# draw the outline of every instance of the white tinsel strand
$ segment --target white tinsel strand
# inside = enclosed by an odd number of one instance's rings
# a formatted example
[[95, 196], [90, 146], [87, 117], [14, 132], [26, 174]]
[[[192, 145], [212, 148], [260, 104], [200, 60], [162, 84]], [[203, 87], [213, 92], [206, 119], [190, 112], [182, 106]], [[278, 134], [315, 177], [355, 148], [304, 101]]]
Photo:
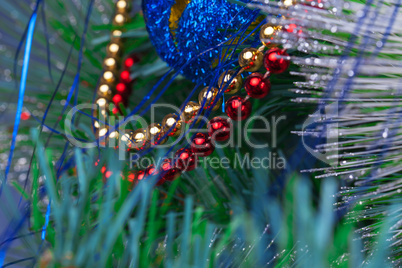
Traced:
[[[321, 154], [330, 166], [326, 168], [304, 170], [303, 172], [315, 172], [317, 178], [322, 178], [336, 176], [345, 180], [347, 185], [341, 191], [342, 202], [337, 204], [340, 208], [352, 205], [357, 201], [366, 208], [360, 213], [349, 214], [350, 220], [361, 221], [377, 218], [388, 213], [388, 206], [391, 200], [398, 201], [402, 187], [401, 173], [402, 169], [402, 87], [401, 40], [402, 28], [397, 26], [402, 24], [401, 1], [368, 1], [364, 4], [345, 1], [301, 1], [284, 9], [284, 3], [292, 1], [277, 2], [259, 1], [262, 3], [249, 6], [261, 8], [266, 14], [282, 15], [281, 19], [270, 19], [271, 23], [280, 25], [287, 29], [270, 42], [280, 44], [287, 49], [294, 49], [315, 56], [306, 58], [296, 56], [288, 57], [294, 63], [300, 66], [299, 70], [291, 73], [306, 80], [294, 84], [297, 88], [289, 90], [302, 96], [292, 100], [295, 102], [317, 104], [322, 109], [309, 117], [310, 123], [302, 130], [293, 132], [303, 137], [314, 137], [327, 138], [327, 143], [317, 145], [311, 149], [313, 153]], [[396, 223], [391, 228], [394, 255], [398, 255], [398, 248], [402, 243], [402, 209], [391, 214]], [[363, 238], [375, 235], [378, 231], [378, 225], [372, 224], [359, 230]], [[372, 247], [366, 244], [366, 251]]]

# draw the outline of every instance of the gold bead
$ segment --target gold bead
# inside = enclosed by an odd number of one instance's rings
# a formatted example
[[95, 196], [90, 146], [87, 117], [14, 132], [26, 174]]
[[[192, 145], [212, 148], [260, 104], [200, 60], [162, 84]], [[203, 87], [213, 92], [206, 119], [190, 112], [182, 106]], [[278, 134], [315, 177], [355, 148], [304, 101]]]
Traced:
[[102, 107], [106, 106], [107, 102], [108, 101], [104, 98], [100, 98], [96, 100], [96, 103], [101, 107]]
[[105, 84], [101, 84], [99, 87], [97, 92], [98, 96], [103, 98], [110, 99], [111, 97], [111, 91], [109, 85]]
[[178, 115], [174, 114], [169, 114], [165, 116], [162, 122], [162, 126], [163, 130], [165, 133], [170, 133], [167, 135], [172, 136], [178, 136], [181, 134], [182, 128], [182, 120], [180, 120]]
[[131, 136], [130, 147], [131, 149], [136, 150], [142, 150], [146, 149], [150, 146], [149, 142], [147, 138], [147, 130], [141, 128], [133, 132]]
[[219, 92], [220, 91], [216, 88], [213, 88], [205, 87], [199, 94], [198, 98], [200, 106], [202, 106], [204, 99], [206, 99], [204, 107], [204, 109], [209, 109], [214, 105], [212, 109], [214, 111], [220, 108], [220, 107], [222, 103], [222, 98], [221, 98], [215, 102], [217, 103], [214, 104], [215, 101]]
[[111, 71], [105, 71], [103, 74], [102, 78], [104, 78], [102, 79], [108, 83], [114, 83], [116, 80], [116, 75]]
[[121, 37], [123, 33], [121, 30], [113, 30], [111, 34], [111, 42], [118, 42], [116, 43], [120, 42], [122, 37]]
[[122, 10], [120, 11], [124, 11], [127, 10], [129, 6], [127, 2], [124, 0], [120, 0], [118, 1], [117, 1], [116, 5], [117, 9]]
[[125, 130], [125, 132], [122, 136], [121, 134], [120, 141], [125, 144], [126, 144], [127, 147], [131, 147], [132, 140], [131, 138], [133, 133], [135, 133], [131, 130]]
[[103, 93], [107, 93], [110, 89], [110, 88], [107, 84], [103, 84], [99, 86], [99, 91]]
[[263, 63], [263, 53], [258, 50], [254, 48], [246, 48], [240, 53], [239, 58], [239, 65], [245, 70], [249, 72], [254, 72], [258, 70], [262, 67]]
[[108, 57], [118, 57], [116, 56], [120, 55], [122, 48], [121, 50], [121, 46], [120, 42], [118, 42], [114, 41], [114, 42], [109, 43], [107, 47], [107, 53]]
[[225, 92], [227, 94], [234, 94], [238, 92], [241, 88], [243, 83], [243, 80], [240, 73], [236, 75], [236, 71], [230, 70], [228, 70], [221, 74], [218, 81], [218, 87], [222, 89], [226, 87]]
[[289, 7], [297, 4], [297, 0], [283, 0], [281, 1], [283, 6], [286, 8], [287, 8]]
[[97, 128], [101, 127], [100, 126], [99, 122], [97, 121], [94, 122], [94, 127]]
[[128, 17], [126, 13], [125, 12], [121, 12], [121, 13], [116, 14], [113, 20], [113, 24], [120, 26], [124, 25], [128, 20]]
[[105, 136], [108, 131], [108, 129], [107, 128], [103, 128], [99, 130], [98, 135], [100, 137], [101, 137]]
[[154, 123], [150, 125], [149, 126], [147, 130], [148, 132], [148, 136], [147, 138], [149, 142], [151, 142], [152, 145], [159, 145], [163, 144], [167, 141], [167, 137], [163, 137], [165, 136], [165, 134], [162, 127], [159, 123]]
[[122, 31], [118, 30], [113, 30], [112, 33], [112, 37], [116, 37], [114, 38], [118, 37], [121, 37], [122, 33]]
[[116, 70], [117, 68], [117, 64], [116, 59], [112, 57], [109, 57], [104, 60], [104, 69], [111, 70]]
[[[192, 123], [194, 119], [201, 107], [200, 106], [198, 103], [190, 101], [186, 105], [181, 116], [182, 116], [182, 120], [186, 123]], [[199, 121], [200, 119], [196, 120]]]
[[110, 133], [109, 138], [113, 138], [118, 139], [119, 137], [119, 132], [116, 131], [112, 131], [114, 132]]
[[282, 28], [282, 26], [273, 25], [273, 24], [268, 23], [264, 25], [261, 28], [259, 37], [262, 43], [266, 46], [270, 47], [275, 46], [269, 41], [273, 39], [275, 39], [274, 38]]

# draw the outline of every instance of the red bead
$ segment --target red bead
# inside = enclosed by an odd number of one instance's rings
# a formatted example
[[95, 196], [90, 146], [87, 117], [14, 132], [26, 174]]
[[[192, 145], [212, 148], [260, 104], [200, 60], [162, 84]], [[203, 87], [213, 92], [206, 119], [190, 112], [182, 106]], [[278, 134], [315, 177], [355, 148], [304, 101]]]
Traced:
[[252, 110], [252, 106], [250, 101], [245, 99], [245, 98], [238, 96], [234, 96], [225, 102], [225, 111], [228, 116], [233, 120], [238, 121], [244, 120], [250, 116]]
[[144, 179], [144, 178], [146, 174], [147, 173], [143, 170], [140, 170], [136, 172], [136, 178], [137, 180], [141, 180]]
[[191, 171], [195, 169], [197, 162], [197, 156], [193, 153], [191, 149], [185, 148], [183, 148], [178, 150], [175, 154], [175, 166], [178, 168], [183, 171]]
[[122, 71], [120, 75], [121, 79], [125, 82], [130, 82], [130, 72], [126, 70], [127, 71]]
[[130, 183], [134, 182], [136, 175], [135, 173], [130, 173], [127, 178], [127, 179]]
[[[149, 176], [154, 176], [158, 175], [159, 178], [159, 171], [160, 170], [156, 169], [155, 164], [154, 166], [153, 164], [149, 166], [145, 171], [146, 175]], [[158, 186], [163, 184], [164, 182], [164, 180], [161, 176], [156, 184]]]
[[126, 89], [126, 85], [123, 83], [118, 83], [116, 86], [116, 90], [119, 92], [124, 92]]
[[176, 179], [180, 176], [180, 169], [179, 169], [176, 167], [174, 167], [172, 159], [166, 159], [161, 165], [161, 170], [162, 178], [167, 181], [172, 181]]
[[153, 164], [149, 166], [146, 170], [146, 175], [148, 176], [157, 175], [159, 172], [155, 167]]
[[203, 156], [201, 157], [209, 156], [214, 151], [215, 147], [209, 135], [205, 133], [196, 133], [194, 137], [191, 144], [191, 150], [198, 156]]
[[230, 138], [231, 126], [227, 118], [219, 117], [215, 117], [208, 122], [208, 130], [209, 134], [213, 140], [220, 141], [225, 141], [229, 139]]
[[116, 104], [120, 103], [121, 101], [122, 103], [122, 96], [118, 94], [116, 94], [113, 98], [113, 102]]
[[297, 25], [295, 24], [289, 24], [286, 30], [288, 31], [286, 32], [293, 33], [294, 31], [297, 27]]
[[134, 63], [134, 59], [132, 58], [128, 58], [124, 61], [126, 62], [124, 63], [126, 68], [128, 68], [132, 67]]
[[139, 181], [145, 178], [146, 172], [145, 170], [139, 170], [132, 173], [128, 176], [128, 181], [130, 182], [130, 186], [129, 189], [130, 189], [135, 186], [135, 185], [139, 183]]
[[258, 73], [254, 73], [252, 74], [246, 78], [245, 83], [245, 89], [248, 95], [253, 98], [259, 99], [265, 97], [269, 92], [271, 88], [271, 84], [268, 78], [263, 79], [265, 78], [262, 74]]
[[290, 62], [290, 61], [283, 58], [282, 57], [290, 56], [286, 53], [286, 50], [284, 50], [277, 48], [273, 48], [266, 52], [264, 58], [264, 65], [267, 70], [272, 73], [277, 74], [282, 73], [288, 69]]

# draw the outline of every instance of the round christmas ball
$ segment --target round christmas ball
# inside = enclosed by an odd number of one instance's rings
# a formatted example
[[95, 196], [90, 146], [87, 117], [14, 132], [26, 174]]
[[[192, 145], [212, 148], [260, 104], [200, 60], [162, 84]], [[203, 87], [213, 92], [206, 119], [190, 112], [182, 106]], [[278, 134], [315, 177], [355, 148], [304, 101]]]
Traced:
[[245, 99], [245, 98], [238, 96], [234, 96], [225, 102], [225, 111], [228, 116], [233, 120], [237, 121], [241, 121], [244, 120], [250, 116], [252, 110], [252, 106], [250, 101]]
[[175, 154], [175, 166], [181, 170], [184, 171], [191, 171], [195, 169], [197, 162], [197, 157], [193, 152], [191, 149], [185, 148], [183, 148], [178, 150]]
[[180, 176], [180, 169], [174, 166], [172, 159], [166, 159], [161, 165], [160, 169], [161, 173], [162, 179], [166, 181], [172, 181], [176, 179]]
[[212, 154], [215, 148], [210, 136], [206, 133], [197, 133], [193, 138], [191, 144], [191, 148], [192, 152], [198, 156], [204, 157], [209, 155]]
[[164, 178], [159, 175], [160, 174], [160, 170], [159, 170], [152, 164], [145, 170], [146, 176], [150, 177], [153, 176], [157, 176], [158, 178], [158, 182], [156, 184], [157, 186], [161, 185], [165, 182]]
[[290, 61], [284, 58], [285, 57], [289, 56], [286, 52], [286, 50], [281, 49], [277, 48], [273, 48], [266, 52], [264, 56], [264, 65], [265, 67], [270, 73], [277, 74], [285, 72], [288, 68], [290, 64]]
[[258, 99], [263, 98], [269, 93], [271, 88], [271, 84], [268, 78], [264, 78], [263, 74], [258, 73], [254, 73], [252, 74], [246, 78], [245, 83], [245, 89], [247, 93], [250, 97]]
[[[142, 0], [143, 12], [147, 28], [151, 41], [155, 47], [159, 56], [171, 66], [175, 68], [185, 66], [180, 72], [187, 78], [195, 82], [199, 82], [204, 81], [210, 71], [219, 64], [222, 47], [229, 50], [226, 57], [220, 60], [226, 60], [238, 44], [232, 40], [236, 33], [241, 34], [243, 28], [249, 26], [251, 30], [256, 25], [250, 25], [257, 20], [259, 14], [252, 10], [242, 5], [225, 0], [211, 0], [207, 2], [204, 0], [178, 0], [172, 1], [150, 0]], [[241, 43], [250, 47], [257, 46], [259, 42], [250, 38]], [[252, 2], [251, 0], [240, 0], [240, 2], [247, 3]]]
[[254, 72], [258, 70], [262, 67], [263, 63], [264, 57], [263, 53], [258, 50], [254, 48], [245, 48], [239, 55], [238, 61], [240, 66], [241, 67], [245, 70], [249, 72]]
[[236, 76], [236, 72], [232, 70], [228, 70], [228, 71], [223, 72], [220, 76], [218, 83], [219, 88], [225, 88], [225, 93], [228, 94], [234, 94], [238, 92], [241, 88], [243, 84], [243, 80], [241, 74], [238, 73]]
[[225, 141], [229, 139], [230, 138], [231, 130], [231, 125], [229, 121], [230, 119], [222, 117], [215, 117], [208, 122], [208, 130], [209, 134], [213, 140], [220, 141]]
[[159, 172], [156, 168], [155, 165], [151, 164], [153, 165], [151, 165], [147, 168], [146, 169], [145, 171], [147, 176], [151, 176], [159, 174]]

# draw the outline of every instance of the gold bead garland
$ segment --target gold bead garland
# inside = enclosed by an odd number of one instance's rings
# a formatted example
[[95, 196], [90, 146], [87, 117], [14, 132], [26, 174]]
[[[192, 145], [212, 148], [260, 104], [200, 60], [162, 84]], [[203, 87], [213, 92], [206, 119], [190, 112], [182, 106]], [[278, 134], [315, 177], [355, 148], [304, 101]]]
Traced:
[[[99, 85], [96, 91], [97, 95], [95, 103], [100, 106], [100, 114], [95, 113], [94, 115], [99, 118], [107, 118], [109, 114], [109, 105], [113, 98], [113, 96], [116, 92], [115, 86], [118, 79], [119, 61], [120, 63], [123, 48], [122, 35], [123, 31], [119, 29], [115, 29], [111, 32], [110, 41], [106, 48], [106, 57], [103, 62], [103, 72], [101, 76]], [[116, 10], [113, 20], [113, 26], [123, 26], [129, 19], [128, 12], [130, 7], [128, 2], [125, 0], [118, 0], [115, 6]], [[108, 126], [100, 126], [99, 122], [95, 122], [94, 126], [97, 130], [96, 135], [99, 137], [104, 137], [108, 132]], [[115, 132], [109, 133], [109, 137], [114, 138], [119, 134]]]

